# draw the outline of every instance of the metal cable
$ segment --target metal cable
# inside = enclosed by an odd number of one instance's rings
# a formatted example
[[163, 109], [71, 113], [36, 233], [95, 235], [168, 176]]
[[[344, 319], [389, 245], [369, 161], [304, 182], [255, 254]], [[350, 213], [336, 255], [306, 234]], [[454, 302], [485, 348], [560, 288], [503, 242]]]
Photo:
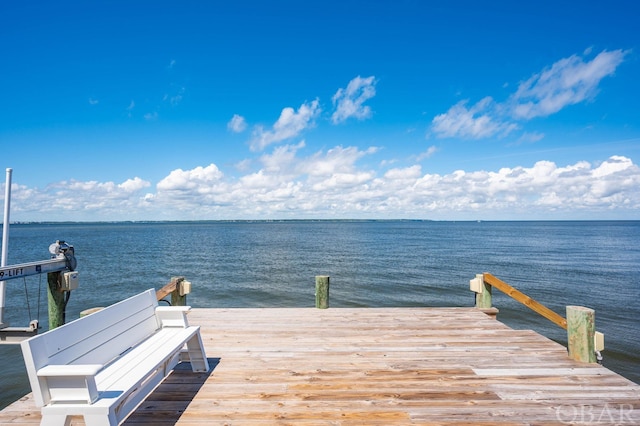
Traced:
[[28, 290], [27, 288], [26, 277], [23, 277], [24, 286], [26, 302], [27, 305], [28, 319], [30, 322], [33, 319], [31, 315], [31, 311], [30, 307]]

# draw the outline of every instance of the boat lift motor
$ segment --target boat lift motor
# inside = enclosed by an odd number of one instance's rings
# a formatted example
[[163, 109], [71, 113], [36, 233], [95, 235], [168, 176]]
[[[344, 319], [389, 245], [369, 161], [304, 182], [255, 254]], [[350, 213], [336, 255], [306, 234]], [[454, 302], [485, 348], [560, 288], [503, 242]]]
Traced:
[[[49, 251], [52, 255], [51, 259], [27, 263], [11, 265], [0, 267], [0, 281], [7, 281], [12, 279], [21, 278], [33, 275], [55, 272], [64, 272], [61, 280], [59, 291], [67, 292], [78, 288], [78, 272], [76, 271], [77, 261], [75, 257], [73, 246], [61, 240], [59, 240], [49, 246]], [[31, 321], [28, 327], [11, 327], [0, 318], [0, 344], [4, 344], [8, 343], [13, 344], [37, 334], [38, 326], [38, 320], [36, 319]], [[4, 306], [0, 306], [0, 312], [4, 311]]]

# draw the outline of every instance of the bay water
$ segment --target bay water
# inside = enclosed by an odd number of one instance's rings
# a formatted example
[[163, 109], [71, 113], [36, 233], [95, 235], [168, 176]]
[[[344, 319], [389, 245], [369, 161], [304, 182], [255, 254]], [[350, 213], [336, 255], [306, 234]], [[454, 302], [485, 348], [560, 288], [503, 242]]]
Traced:
[[[79, 318], [80, 312], [91, 307], [106, 306], [150, 288], [160, 289], [174, 276], [183, 276], [193, 284], [187, 302], [194, 307], [212, 308], [233, 307], [314, 307], [315, 275], [330, 275], [330, 307], [473, 307], [474, 295], [469, 289], [469, 280], [479, 273], [488, 271], [563, 316], [567, 305], [579, 305], [596, 309], [596, 329], [606, 335], [603, 365], [640, 384], [640, 221], [446, 222], [424, 221], [304, 221], [125, 222], [111, 223], [35, 223], [10, 225], [8, 265], [49, 259], [48, 246], [60, 239], [74, 246], [81, 286], [71, 293], [66, 312], [67, 321]], [[46, 276], [34, 276], [6, 281], [6, 320], [13, 326], [27, 326], [31, 319], [38, 319], [43, 332], [48, 328], [46, 286]], [[494, 289], [493, 303], [500, 311], [497, 319], [516, 329], [532, 329], [566, 346], [566, 331]], [[30, 392], [19, 345], [0, 345], [0, 409]]]

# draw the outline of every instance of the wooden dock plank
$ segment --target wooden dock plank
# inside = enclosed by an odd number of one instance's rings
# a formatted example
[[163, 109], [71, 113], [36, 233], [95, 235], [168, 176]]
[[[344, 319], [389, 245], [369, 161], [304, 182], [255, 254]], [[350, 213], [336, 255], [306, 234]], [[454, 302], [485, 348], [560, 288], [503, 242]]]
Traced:
[[[272, 309], [194, 309], [189, 316], [190, 323], [201, 325], [203, 341], [213, 370], [210, 374], [192, 373], [188, 366], [180, 366], [136, 411], [124, 424], [236, 425], [556, 425], [600, 420], [600, 424], [640, 424], [640, 386], [596, 364], [582, 364], [568, 358], [566, 348], [530, 330], [514, 330], [474, 309], [458, 308], [371, 308], [350, 309], [276, 308]], [[0, 412], [0, 424], [37, 425], [41, 416], [28, 395]], [[74, 419], [73, 425], [83, 425], [82, 419]]]

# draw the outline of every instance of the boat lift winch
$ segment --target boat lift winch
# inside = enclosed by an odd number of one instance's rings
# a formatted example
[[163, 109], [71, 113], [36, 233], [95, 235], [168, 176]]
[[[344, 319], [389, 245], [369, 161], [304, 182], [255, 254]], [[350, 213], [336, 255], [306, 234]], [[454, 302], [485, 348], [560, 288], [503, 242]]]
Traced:
[[[77, 263], [74, 252], [74, 247], [63, 241], [59, 240], [49, 246], [49, 250], [52, 255], [51, 259], [27, 263], [4, 266], [0, 267], [0, 281], [4, 282], [10, 280], [35, 275], [56, 272], [63, 272], [58, 291], [67, 292], [78, 288], [78, 274], [75, 270]], [[3, 315], [0, 315], [0, 344], [11, 343], [15, 343], [37, 334], [38, 328], [38, 319], [32, 320], [28, 327], [9, 327], [9, 324], [4, 322]], [[0, 314], [4, 314], [4, 298], [3, 296], [0, 307]]]

